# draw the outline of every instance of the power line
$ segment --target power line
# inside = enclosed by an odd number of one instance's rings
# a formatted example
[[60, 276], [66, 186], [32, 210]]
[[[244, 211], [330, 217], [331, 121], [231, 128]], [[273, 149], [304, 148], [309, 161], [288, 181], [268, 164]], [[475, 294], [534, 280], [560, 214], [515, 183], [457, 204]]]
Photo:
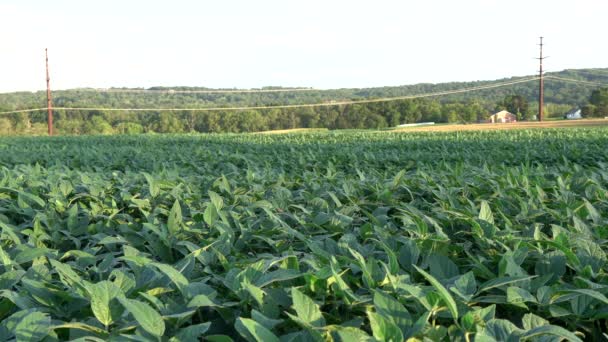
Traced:
[[16, 110], [10, 111], [0, 112], [0, 115], [9, 114], [24, 113], [42, 111], [47, 111], [48, 108], [44, 107], [46, 108], [24, 109], [26, 110]]
[[608, 70], [600, 69], [589, 69], [581, 70], [575, 69], [572, 69], [568, 70], [564, 70], [568, 72], [583, 73], [590, 74], [596, 76], [598, 76], [598, 74], [601, 74], [601, 76], [606, 77], [608, 76]]
[[[85, 92], [108, 93], [126, 93], [149, 94], [212, 94], [253, 93], [276, 93], [299, 92], [306, 92], [321, 91], [320, 89], [310, 88], [291, 88], [269, 89], [216, 89], [186, 90], [164, 89], [132, 89], [110, 88], [78, 88], [80, 89], [60, 90], [56, 90], [53, 92]], [[15, 92], [6, 92], [1, 94], [10, 94]]]
[[[333, 101], [320, 103], [304, 104], [280, 105], [249, 106], [229, 107], [185, 108], [114, 108], [92, 107], [56, 107], [53, 109], [67, 111], [71, 110], [94, 111], [122, 111], [126, 112], [163, 111], [196, 111], [200, 112], [217, 111], [236, 111], [266, 109], [286, 109], [299, 108], [326, 107], [357, 104], [378, 103], [429, 97], [441, 96], [482, 90], [496, 88], [538, 80], [538, 77], [534, 77], [515, 81], [504, 82], [496, 84], [446, 91], [422, 94], [406, 96], [378, 98], [376, 99], [352, 100], [346, 101]], [[44, 108], [40, 109], [17, 110], [8, 112], [0, 112], [0, 114], [6, 114], [44, 110]]]
[[300, 92], [319, 91], [318, 89], [310, 88], [292, 88], [270, 89], [228, 89], [224, 90], [220, 89], [202, 90], [185, 90], [163, 89], [129, 89], [111, 88], [107, 89], [103, 88], [85, 88], [83, 89], [78, 89], [75, 91], [88, 92], [113, 93], [128, 93], [151, 94], [212, 94], [235, 93], [271, 93], [294, 92]]
[[566, 82], [570, 82], [577, 83], [593, 85], [600, 86], [608, 86], [608, 84], [590, 81], [578, 80], [569, 78], [565, 78], [561, 77], [548, 75], [546, 78], [549, 78]]

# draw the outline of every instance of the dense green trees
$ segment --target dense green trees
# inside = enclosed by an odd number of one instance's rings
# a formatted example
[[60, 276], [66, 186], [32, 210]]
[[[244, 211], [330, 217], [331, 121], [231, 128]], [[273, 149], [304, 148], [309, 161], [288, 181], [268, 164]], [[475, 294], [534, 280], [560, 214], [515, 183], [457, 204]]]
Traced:
[[512, 113], [517, 115], [518, 120], [527, 120], [532, 118], [534, 114], [533, 114], [526, 98], [520, 95], [509, 95], [501, 102], [497, 106], [497, 110], [506, 110]]
[[604, 117], [608, 116], [608, 88], [599, 88], [601, 89], [594, 90], [591, 95], [589, 100], [589, 104], [583, 107], [583, 115], [590, 117]]
[[[516, 84], [505, 88], [492, 88], [476, 92], [455, 94], [444, 96], [362, 104], [232, 111], [215, 110], [211, 111], [164, 111], [160, 108], [185, 108], [270, 106], [282, 104], [332, 103], [332, 101], [356, 100], [372, 98], [406, 96], [425, 93], [443, 92], [462, 88], [483, 86], [491, 82], [470, 82], [466, 83], [422, 84], [409, 86], [362, 89], [344, 89], [298, 92], [258, 93], [161, 93], [148, 94], [117, 92], [99, 92], [85, 89], [54, 92], [55, 107], [159, 108], [155, 110], [145, 111], [55, 110], [56, 130], [61, 134], [135, 134], [145, 132], [174, 133], [181, 132], [238, 132], [280, 129], [325, 127], [331, 129], [368, 128], [382, 128], [417, 122], [462, 123], [485, 121], [493, 112], [504, 109], [518, 115], [520, 120], [530, 119], [536, 112], [537, 83], [533, 82]], [[549, 79], [546, 84], [545, 111], [548, 117], [560, 117], [572, 107], [582, 107], [584, 116], [608, 116], [608, 90], [586, 84], [568, 83]], [[42, 110], [37, 112], [13, 114], [0, 117], [0, 134], [45, 134], [46, 113]], [[45, 92], [0, 94], [0, 111], [43, 107], [45, 102]], [[567, 70], [556, 74], [557, 76], [608, 83], [608, 75], [580, 70]], [[192, 90], [205, 88], [172, 88], [176, 90]], [[160, 91], [166, 88], [153, 88]]]

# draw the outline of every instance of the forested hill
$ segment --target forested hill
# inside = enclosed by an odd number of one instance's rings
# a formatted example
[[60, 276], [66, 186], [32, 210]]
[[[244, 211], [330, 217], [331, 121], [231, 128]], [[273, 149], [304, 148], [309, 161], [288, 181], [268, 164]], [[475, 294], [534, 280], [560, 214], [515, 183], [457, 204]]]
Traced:
[[[488, 81], [454, 82], [434, 84], [426, 83], [399, 86], [366, 88], [352, 88], [297, 92], [258, 93], [204, 94], [155, 94], [104, 92], [97, 92], [90, 88], [54, 91], [54, 102], [56, 106], [88, 106], [113, 107], [117, 106], [130, 108], [142, 106], [149, 107], [168, 105], [190, 107], [221, 106], [232, 105], [293, 104], [319, 102], [334, 100], [393, 97], [450, 91], [465, 88], [471, 88], [525, 79], [535, 75], [520, 77], [514, 77]], [[481, 99], [488, 102], [498, 102], [503, 100], [505, 96], [515, 94], [522, 95], [531, 103], [538, 98], [538, 82], [529, 82], [502, 87], [433, 98], [443, 103], [450, 102], [461, 102], [473, 99]], [[587, 102], [592, 90], [598, 88], [595, 85], [569, 82], [548, 78], [545, 82], [545, 101], [549, 103], [575, 105], [582, 105]], [[6, 110], [42, 107], [45, 103], [46, 94], [43, 90], [35, 93], [23, 92], [0, 94], [0, 109]], [[608, 68], [602, 69], [570, 69], [558, 72], [548, 73], [545, 75], [608, 84]], [[204, 87], [152, 87], [147, 90], [212, 90]], [[112, 88], [108, 90], [127, 90], [131, 88]], [[269, 87], [264, 89], [286, 89], [278, 87]]]
[[[502, 108], [516, 110], [521, 119], [530, 118], [534, 113], [535, 102], [538, 96], [538, 81], [533, 81], [470, 92], [416, 99], [357, 105], [308, 108], [206, 112], [163, 112], [163, 108], [188, 108], [249, 106], [321, 103], [378, 98], [386, 98], [445, 92], [467, 88], [483, 87], [499, 83], [530, 79], [532, 75], [489, 81], [457, 82], [434, 84], [422, 84], [388, 87], [256, 93], [179, 93], [170, 90], [210, 90], [202, 87], [157, 87], [146, 89], [158, 92], [123, 92], [127, 88], [114, 88], [103, 91], [92, 89], [78, 89], [54, 91], [54, 106], [60, 107], [141, 108], [157, 109], [146, 112], [111, 112], [100, 110], [90, 111], [57, 111], [58, 127], [66, 133], [96, 133], [94, 127], [86, 128], [87, 122], [96, 117], [106, 131], [155, 131], [159, 132], [176, 131], [244, 131], [301, 127], [352, 128], [377, 128], [418, 121], [457, 122], [471, 122], [483, 120], [491, 112]], [[545, 100], [547, 116], [561, 116], [572, 107], [583, 107], [588, 105], [592, 92], [600, 87], [597, 83], [608, 85], [608, 68], [600, 69], [573, 69], [549, 73], [545, 83]], [[46, 98], [44, 91], [0, 94], [0, 112], [5, 111], [45, 107]], [[5, 117], [0, 117], [0, 134], [4, 132], [30, 129], [45, 120], [44, 112], [34, 112], [27, 115], [10, 116], [10, 124]], [[583, 81], [579, 83], [556, 79], [551, 77]], [[596, 113], [602, 115], [601, 110]]]

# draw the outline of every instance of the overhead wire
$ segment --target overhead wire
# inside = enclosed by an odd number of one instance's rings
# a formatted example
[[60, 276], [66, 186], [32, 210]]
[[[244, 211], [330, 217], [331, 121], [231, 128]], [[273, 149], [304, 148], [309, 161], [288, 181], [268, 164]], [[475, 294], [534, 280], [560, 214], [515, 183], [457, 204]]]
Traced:
[[311, 88], [291, 88], [269, 89], [230, 89], [186, 90], [164, 89], [132, 89], [110, 88], [82, 88], [80, 89], [74, 89], [75, 91], [86, 92], [117, 93], [161, 94], [209, 94], [252, 93], [272, 93], [295, 92], [300, 92], [319, 91], [319, 89]]
[[[360, 104], [378, 103], [413, 99], [449, 95], [502, 87], [522, 83], [538, 80], [538, 76], [524, 79], [474, 87], [445, 91], [413, 95], [356, 100], [330, 101], [318, 103], [302, 104], [274, 105], [250, 106], [220, 107], [175, 108], [124, 108], [90, 107], [53, 107], [54, 110], [72, 111], [76, 110], [87, 111], [117, 111], [130, 112], [171, 111], [175, 112], [178, 111], [204, 112], [215, 111], [238, 111], [268, 109], [283, 109], [302, 108], [325, 107]], [[0, 114], [6, 114], [46, 110], [46, 108], [38, 108], [40, 109], [17, 110], [6, 112], [0, 112]]]
[[561, 77], [549, 75], [548, 75], [544, 77], [546, 78], [553, 79], [562, 81], [567, 82], [571, 82], [576, 83], [593, 85], [600, 86], [608, 86], [608, 84], [604, 83], [589, 81], [580, 80], [568, 78]]
[[36, 109], [31, 109], [17, 110], [0, 112], [0, 115], [9, 114], [23, 113], [41, 111], [45, 111], [48, 109], [46, 108], [34, 108]]

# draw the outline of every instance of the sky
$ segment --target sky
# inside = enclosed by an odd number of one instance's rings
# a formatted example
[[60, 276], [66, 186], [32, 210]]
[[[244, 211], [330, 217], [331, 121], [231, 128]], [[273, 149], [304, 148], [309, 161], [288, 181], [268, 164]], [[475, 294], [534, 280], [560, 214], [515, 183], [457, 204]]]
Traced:
[[213, 88], [257, 88], [267, 86], [315, 87], [319, 89], [386, 86], [457, 81], [489, 80], [536, 73], [538, 69], [538, 36], [545, 36], [546, 70], [553, 71], [574, 68], [608, 67], [608, 44], [606, 44], [608, 0], [366, 0], [257, 0], [170, 0], [0, 0], [0, 92], [33, 91], [45, 88], [44, 49], [48, 47], [52, 89], [171, 86], [201, 86]]

